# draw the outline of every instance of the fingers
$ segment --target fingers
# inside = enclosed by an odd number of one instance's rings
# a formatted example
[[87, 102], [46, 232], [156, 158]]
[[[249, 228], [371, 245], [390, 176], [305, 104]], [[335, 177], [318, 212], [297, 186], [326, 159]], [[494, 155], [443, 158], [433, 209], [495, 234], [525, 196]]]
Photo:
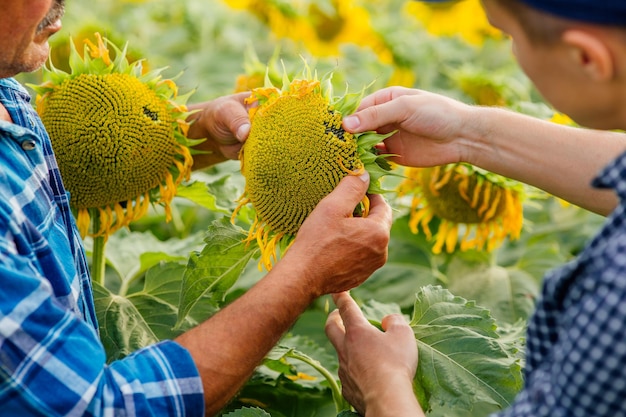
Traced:
[[[348, 131], [354, 133], [369, 131], [380, 131], [380, 128], [398, 123], [404, 119], [407, 109], [395, 100], [402, 96], [420, 94], [419, 90], [400, 87], [391, 87], [377, 91], [373, 94], [366, 97], [362, 100], [357, 112], [343, 119], [343, 127]], [[385, 131], [391, 131], [389, 128]]]
[[238, 159], [242, 144], [238, 142], [236, 144], [228, 145], [224, 145], [220, 147], [220, 150], [224, 157], [228, 159], [234, 160]]
[[380, 222], [381, 221], [384, 223], [385, 227], [390, 228], [392, 223], [392, 210], [385, 200], [382, 195], [378, 194], [370, 194], [368, 196], [370, 203], [370, 207], [369, 211], [368, 218], [375, 219]]
[[334, 347], [338, 352], [341, 352], [343, 344], [343, 340], [345, 336], [345, 327], [338, 310], [333, 310], [327, 318], [325, 326], [325, 332], [329, 340]]
[[342, 293], [333, 294], [333, 298], [337, 307], [343, 323], [346, 328], [357, 325], [370, 325], [356, 302], [347, 292], [340, 292]]
[[319, 210], [324, 210], [330, 216], [350, 217], [358, 203], [363, 200], [369, 184], [369, 175], [366, 171], [365, 174], [357, 177], [353, 175], [348, 175], [342, 179], [333, 191], [320, 201], [319, 206]]
[[416, 89], [408, 88], [404, 87], [392, 86], [377, 91], [363, 98], [357, 110], [359, 111], [365, 108], [377, 105], [391, 101], [400, 96], [405, 95], [413, 95], [420, 94], [420, 90]]
[[410, 337], [414, 337], [413, 335], [413, 331], [409, 324], [401, 314], [391, 314], [384, 317], [381, 323], [381, 326], [384, 331], [390, 333], [401, 333], [410, 334]]
[[230, 121], [229, 125], [231, 133], [241, 142], [244, 142], [250, 131], [251, 126], [248, 111], [246, 107], [241, 105], [244, 101], [244, 99], [250, 95], [247, 93], [241, 93], [234, 96], [239, 102], [230, 102], [231, 106], [224, 110], [228, 113], [230, 110]]
[[217, 138], [223, 145], [229, 145], [234, 143], [228, 141], [228, 139], [235, 139], [240, 142], [244, 142], [250, 132], [250, 122], [248, 112], [243, 103], [244, 95], [240, 94], [234, 95], [231, 100], [224, 100], [216, 111], [216, 122], [224, 121], [227, 126], [229, 132], [220, 139], [219, 134]]
[[402, 121], [405, 117], [405, 110], [396, 100], [365, 108], [343, 119], [343, 126], [345, 130], [354, 133], [369, 131], [376, 131], [381, 127], [390, 125], [394, 125]]
[[193, 104], [188, 107], [190, 111], [198, 110], [198, 112], [192, 114], [190, 118], [196, 121], [190, 127], [187, 137], [196, 139], [205, 138], [210, 138], [216, 141], [221, 145], [234, 145], [243, 142], [248, 136], [250, 129], [250, 122], [247, 108], [244, 102], [249, 93], [240, 93], [238, 94], [221, 97], [214, 100], [201, 103]]

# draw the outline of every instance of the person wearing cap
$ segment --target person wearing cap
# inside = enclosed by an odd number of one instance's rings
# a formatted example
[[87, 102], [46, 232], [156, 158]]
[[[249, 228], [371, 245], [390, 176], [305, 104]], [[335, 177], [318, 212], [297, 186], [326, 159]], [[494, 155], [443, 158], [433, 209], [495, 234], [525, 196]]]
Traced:
[[[398, 155], [394, 161], [409, 166], [429, 166], [462, 161], [534, 185], [583, 207], [608, 215], [602, 228], [574, 260], [546, 274], [533, 316], [528, 320], [524, 387], [511, 405], [497, 416], [570, 417], [580, 416], [613, 417], [626, 416], [626, 182], [626, 141], [621, 130], [626, 129], [626, 0], [482, 0], [489, 22], [510, 36], [516, 60], [546, 100], [585, 128], [570, 128], [538, 120], [503, 109], [472, 106], [432, 93], [397, 87], [386, 88], [365, 98], [356, 113], [344, 119], [344, 129], [353, 132], [376, 130], [382, 133], [398, 131], [383, 143], [389, 153]], [[338, 353], [344, 396], [366, 417], [424, 415], [410, 387], [419, 360], [412, 331], [400, 316], [387, 316], [381, 332], [367, 322], [353, 299], [345, 293], [334, 296], [338, 309], [329, 315], [325, 331]]]

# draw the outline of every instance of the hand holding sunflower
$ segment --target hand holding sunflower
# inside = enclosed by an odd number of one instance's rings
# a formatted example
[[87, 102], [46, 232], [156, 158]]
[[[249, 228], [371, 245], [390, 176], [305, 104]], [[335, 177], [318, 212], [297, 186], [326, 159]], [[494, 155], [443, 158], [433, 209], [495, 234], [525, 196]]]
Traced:
[[250, 122], [244, 101], [251, 93], [246, 92], [218, 98], [209, 102], [189, 105], [189, 109], [192, 113], [189, 119], [193, 121], [186, 137], [193, 139], [207, 139], [204, 141], [193, 148], [201, 152], [194, 156], [194, 169], [199, 169], [230, 159], [238, 159], [239, 152], [250, 130]]

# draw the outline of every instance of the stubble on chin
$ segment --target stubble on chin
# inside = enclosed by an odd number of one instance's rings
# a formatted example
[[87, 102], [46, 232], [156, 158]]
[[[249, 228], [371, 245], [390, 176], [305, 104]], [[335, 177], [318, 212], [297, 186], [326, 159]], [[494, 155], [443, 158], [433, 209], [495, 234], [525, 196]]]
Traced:
[[[41, 43], [32, 43], [29, 47], [22, 51], [21, 56], [17, 57], [9, 53], [5, 55], [0, 49], [0, 78], [5, 78], [14, 76], [20, 73], [26, 73], [36, 71], [44, 64], [48, 57], [49, 51], [49, 47], [47, 42]], [[36, 31], [35, 36], [41, 35], [49, 26], [61, 18], [64, 13], [65, 0], [55, 0], [49, 11], [42, 21], [38, 25]]]

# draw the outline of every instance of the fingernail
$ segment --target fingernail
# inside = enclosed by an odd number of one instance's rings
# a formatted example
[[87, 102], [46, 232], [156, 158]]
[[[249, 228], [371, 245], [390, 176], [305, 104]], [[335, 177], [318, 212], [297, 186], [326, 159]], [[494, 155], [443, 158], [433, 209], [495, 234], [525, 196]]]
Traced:
[[365, 172], [358, 177], [364, 182], [369, 182], [370, 177], [368, 171], [366, 170], [363, 171]]
[[238, 128], [236, 135], [237, 139], [242, 140], [244, 140], [247, 136], [249, 134], [250, 128], [250, 124], [247, 123], [242, 125]]
[[354, 116], [348, 116], [343, 119], [343, 124], [345, 128], [349, 130], [353, 130], [358, 128], [360, 124], [360, 121], [358, 117]]

